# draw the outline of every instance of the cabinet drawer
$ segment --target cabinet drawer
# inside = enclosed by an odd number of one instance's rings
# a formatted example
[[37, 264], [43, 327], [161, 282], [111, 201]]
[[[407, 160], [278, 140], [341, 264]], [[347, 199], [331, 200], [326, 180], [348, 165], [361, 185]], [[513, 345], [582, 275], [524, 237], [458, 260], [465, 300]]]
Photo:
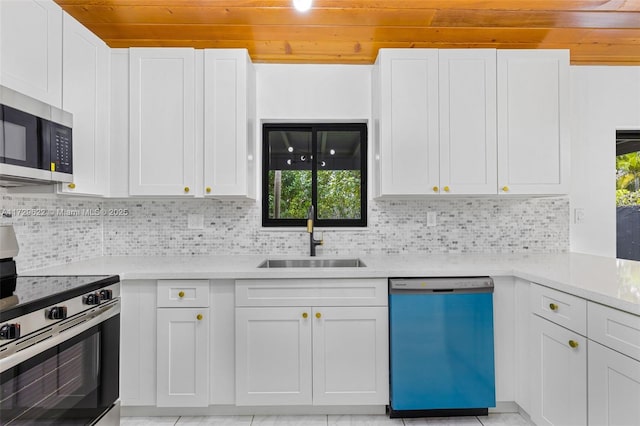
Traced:
[[237, 280], [235, 293], [236, 297], [236, 306], [372, 306], [388, 306], [387, 279], [310, 279], [306, 280], [294, 279], [280, 279], [278, 280]]
[[588, 302], [588, 338], [602, 344], [637, 360], [640, 360], [640, 316], [638, 316], [611, 308], [596, 303]]
[[209, 280], [158, 280], [157, 291], [157, 307], [209, 307]]
[[531, 308], [532, 312], [557, 324], [574, 331], [586, 337], [586, 300], [581, 298], [536, 284], [532, 284], [531, 289]]

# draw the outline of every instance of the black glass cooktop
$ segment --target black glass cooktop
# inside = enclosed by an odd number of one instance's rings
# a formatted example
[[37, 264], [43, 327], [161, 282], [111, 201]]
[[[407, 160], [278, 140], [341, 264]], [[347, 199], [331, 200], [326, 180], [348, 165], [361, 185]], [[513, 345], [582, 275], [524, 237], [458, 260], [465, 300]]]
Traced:
[[45, 276], [35, 276], [21, 275], [16, 278], [15, 288], [9, 296], [6, 291], [2, 292], [7, 296], [0, 299], [0, 322], [6, 321], [62, 301], [97, 290], [103, 287], [119, 282], [119, 277], [115, 275]]

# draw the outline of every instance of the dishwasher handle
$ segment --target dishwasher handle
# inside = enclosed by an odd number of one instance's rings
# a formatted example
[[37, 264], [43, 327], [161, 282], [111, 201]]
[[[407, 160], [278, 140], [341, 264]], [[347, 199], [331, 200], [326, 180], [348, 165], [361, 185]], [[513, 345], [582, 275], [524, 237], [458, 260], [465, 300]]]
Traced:
[[477, 293], [492, 293], [494, 288], [494, 283], [491, 277], [426, 277], [424, 278], [393, 278], [389, 280], [389, 294], [454, 294]]

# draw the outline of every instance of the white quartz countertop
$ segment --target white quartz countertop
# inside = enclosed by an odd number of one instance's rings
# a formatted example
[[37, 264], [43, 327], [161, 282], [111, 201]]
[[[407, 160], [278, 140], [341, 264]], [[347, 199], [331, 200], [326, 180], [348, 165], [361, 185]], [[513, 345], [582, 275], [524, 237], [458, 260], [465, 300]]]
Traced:
[[335, 278], [439, 277], [444, 276], [513, 276], [534, 282], [640, 316], [640, 262], [572, 253], [560, 254], [463, 254], [358, 256], [367, 266], [360, 268], [256, 268], [266, 258], [276, 259], [299, 258], [258, 255], [110, 257], [108, 256], [47, 268], [25, 272], [24, 275], [74, 275], [119, 274], [122, 280], [155, 279], [230, 279]]

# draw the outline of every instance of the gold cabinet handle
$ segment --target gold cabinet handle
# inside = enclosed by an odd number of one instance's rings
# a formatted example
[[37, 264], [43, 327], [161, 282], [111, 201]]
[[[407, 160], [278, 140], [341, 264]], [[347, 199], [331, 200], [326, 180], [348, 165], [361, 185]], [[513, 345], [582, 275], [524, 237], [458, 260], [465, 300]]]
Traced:
[[69, 183], [68, 186], [69, 189], [75, 189], [76, 187], [75, 183]]
[[184, 187], [184, 192], [187, 193], [190, 191], [190, 188], [187, 186]]
[[507, 186], [503, 186], [502, 188], [503, 192], [507, 192], [509, 191], [509, 187]]
[[186, 295], [185, 294], [184, 291], [180, 291], [178, 294], [179, 297], [182, 298]]
[[196, 317], [198, 321], [202, 320], [203, 319], [203, 315], [202, 314], [198, 314]]
[[320, 319], [322, 315], [320, 314], [322, 313], [318, 312], [315, 314], [316, 318]]
[[304, 319], [308, 318], [308, 313], [304, 312], [303, 314], [302, 312], [302, 316]]
[[434, 192], [438, 192], [439, 189], [438, 186], [433, 186], [433, 188], [432, 188]]
[[211, 193], [212, 189], [211, 187], [206, 187], [205, 189], [206, 193]]
[[444, 189], [445, 192], [449, 192], [450, 190], [451, 189], [447, 186], [445, 186]]
[[571, 348], [577, 348], [579, 346], [578, 342], [573, 340], [569, 340], [569, 342], [568, 343]]
[[550, 310], [555, 312], [556, 311], [558, 310], [558, 305], [554, 304], [555, 303], [550, 303], [549, 306]]

